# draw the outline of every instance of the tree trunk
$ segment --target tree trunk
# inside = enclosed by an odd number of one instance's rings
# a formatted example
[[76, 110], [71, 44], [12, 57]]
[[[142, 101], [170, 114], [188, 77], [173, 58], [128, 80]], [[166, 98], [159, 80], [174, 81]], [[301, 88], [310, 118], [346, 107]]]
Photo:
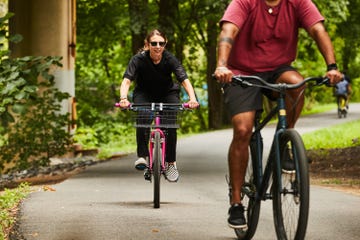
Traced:
[[219, 129], [223, 126], [223, 121], [226, 121], [226, 116], [224, 119], [224, 110], [223, 97], [220, 86], [217, 81], [213, 79], [212, 75], [216, 67], [216, 55], [218, 31], [217, 21], [209, 18], [207, 26], [207, 32], [208, 40], [206, 44], [207, 71], [206, 72], [207, 77], [209, 113], [209, 129]]
[[[174, 51], [175, 47], [175, 35], [174, 37], [175, 29], [175, 23], [177, 18], [178, 6], [178, 1], [176, 0], [160, 0], [159, 7], [159, 15], [158, 22], [160, 30], [164, 32], [168, 39], [167, 49], [170, 51]], [[181, 62], [181, 56], [176, 50], [175, 54], [179, 59]]]
[[130, 25], [132, 40], [132, 53], [134, 54], [138, 52], [144, 45], [144, 40], [147, 34], [148, 22], [148, 0], [129, 0], [128, 2], [129, 6], [130, 18]]

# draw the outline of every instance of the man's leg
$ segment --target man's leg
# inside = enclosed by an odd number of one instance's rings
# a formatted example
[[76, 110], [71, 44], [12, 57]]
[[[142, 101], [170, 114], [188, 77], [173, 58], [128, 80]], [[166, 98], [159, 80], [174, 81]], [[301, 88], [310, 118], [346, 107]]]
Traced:
[[[297, 89], [287, 91], [287, 95], [285, 100], [287, 115], [288, 124], [288, 128], [294, 128], [296, 122], [300, 116], [302, 109], [304, 105], [304, 97], [305, 85]], [[282, 73], [278, 79], [277, 78], [277, 82], [289, 83], [294, 84], [302, 81], [305, 79], [296, 71], [287, 71], [283, 73]]]
[[248, 148], [252, 132], [253, 125], [255, 114], [255, 110], [250, 112], [240, 113], [236, 115], [232, 118], [233, 132], [233, 138], [229, 148], [228, 159], [229, 168], [230, 180], [232, 191], [232, 196], [230, 202], [232, 204], [237, 203], [241, 203], [240, 192], [241, 192], [241, 188], [244, 182], [245, 174], [248, 162], [249, 156], [249, 152]]
[[232, 117], [233, 133], [233, 138], [229, 150], [228, 159], [230, 179], [231, 189], [231, 194], [228, 223], [230, 227], [235, 228], [242, 228], [246, 227], [246, 220], [244, 216], [244, 208], [241, 203], [241, 189], [244, 182], [245, 175], [248, 163], [249, 156], [249, 152], [248, 148], [252, 133], [253, 124], [255, 116], [255, 111], [248, 112], [240, 113]]

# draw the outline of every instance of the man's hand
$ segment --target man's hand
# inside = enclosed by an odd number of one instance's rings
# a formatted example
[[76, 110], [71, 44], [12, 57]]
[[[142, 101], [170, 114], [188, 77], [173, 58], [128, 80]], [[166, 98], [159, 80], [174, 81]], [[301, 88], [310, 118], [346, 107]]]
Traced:
[[326, 77], [329, 78], [330, 84], [332, 86], [334, 86], [343, 79], [343, 74], [339, 71], [334, 69], [332, 70], [331, 70], [326, 73]]
[[214, 75], [218, 82], [223, 83], [230, 83], [232, 80], [233, 75], [234, 75], [232, 71], [231, 71], [226, 67], [217, 67], [215, 71]]

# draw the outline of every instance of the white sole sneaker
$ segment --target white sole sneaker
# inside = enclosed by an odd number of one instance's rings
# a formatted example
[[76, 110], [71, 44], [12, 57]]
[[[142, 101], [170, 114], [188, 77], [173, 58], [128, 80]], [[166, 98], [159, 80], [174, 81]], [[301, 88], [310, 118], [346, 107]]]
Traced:
[[166, 179], [170, 182], [177, 182], [179, 178], [179, 173], [177, 168], [175, 164], [167, 164], [167, 167], [165, 171], [165, 175]]
[[135, 161], [135, 168], [138, 170], [143, 170], [147, 168], [147, 163], [146, 159], [145, 159], [142, 157], [139, 158], [139, 159]]

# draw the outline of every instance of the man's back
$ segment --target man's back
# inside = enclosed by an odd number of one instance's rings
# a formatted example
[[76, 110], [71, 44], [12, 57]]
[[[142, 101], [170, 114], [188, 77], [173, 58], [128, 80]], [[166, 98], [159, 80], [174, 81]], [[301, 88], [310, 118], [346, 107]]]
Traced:
[[338, 95], [347, 95], [348, 93], [348, 85], [349, 83], [345, 80], [343, 80], [336, 84], [335, 89], [335, 94]]

